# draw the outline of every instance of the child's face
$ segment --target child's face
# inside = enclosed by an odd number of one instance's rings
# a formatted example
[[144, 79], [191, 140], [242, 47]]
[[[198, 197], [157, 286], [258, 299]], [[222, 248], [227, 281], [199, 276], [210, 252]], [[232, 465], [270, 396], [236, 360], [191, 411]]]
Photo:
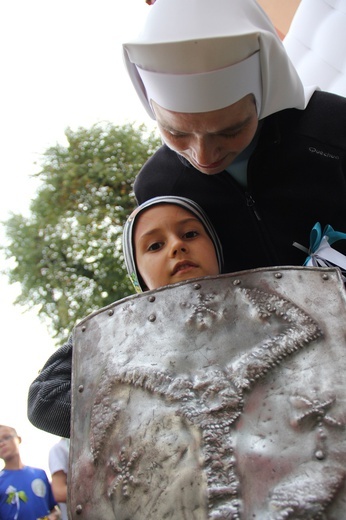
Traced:
[[160, 204], [146, 210], [138, 217], [134, 233], [135, 255], [137, 267], [145, 283], [150, 290], [170, 284], [208, 275], [219, 275], [218, 263], [214, 245], [203, 225], [192, 213], [174, 204]]

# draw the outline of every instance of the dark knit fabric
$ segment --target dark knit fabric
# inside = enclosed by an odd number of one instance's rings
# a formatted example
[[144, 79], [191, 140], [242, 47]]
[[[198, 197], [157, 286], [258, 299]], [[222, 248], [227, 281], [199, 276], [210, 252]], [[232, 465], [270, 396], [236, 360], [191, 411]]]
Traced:
[[71, 381], [72, 359], [72, 335], [68, 341], [51, 356], [45, 364], [40, 373], [30, 386], [28, 398], [28, 417], [31, 423], [38, 428], [59, 436], [69, 438], [70, 434], [71, 400]]

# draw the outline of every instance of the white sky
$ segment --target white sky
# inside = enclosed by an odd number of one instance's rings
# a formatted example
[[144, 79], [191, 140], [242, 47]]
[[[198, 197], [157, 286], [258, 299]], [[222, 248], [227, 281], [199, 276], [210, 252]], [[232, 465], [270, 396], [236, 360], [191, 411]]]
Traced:
[[[75, 130], [80, 126], [89, 127], [95, 123], [106, 120], [116, 124], [137, 120], [151, 126], [151, 121], [136, 96], [122, 63], [120, 42], [130, 38], [150, 9], [143, 0], [13, 0], [0, 3], [0, 154], [1, 160], [0, 221], [7, 219], [10, 212], [26, 213], [36, 188], [36, 182], [29, 177], [40, 169], [35, 163], [46, 149], [57, 142], [65, 144], [64, 131], [68, 126]], [[29, 385], [55, 347], [46, 327], [32, 310], [23, 314], [23, 308], [12, 304], [20, 288], [8, 285], [6, 277], [0, 277], [0, 323], [2, 339], [0, 374], [0, 424], [15, 426], [22, 437], [22, 456], [24, 463], [44, 468], [48, 472], [48, 449], [59, 439], [32, 426], [26, 418], [27, 393]], [[0, 240], [4, 240], [1, 228]]]

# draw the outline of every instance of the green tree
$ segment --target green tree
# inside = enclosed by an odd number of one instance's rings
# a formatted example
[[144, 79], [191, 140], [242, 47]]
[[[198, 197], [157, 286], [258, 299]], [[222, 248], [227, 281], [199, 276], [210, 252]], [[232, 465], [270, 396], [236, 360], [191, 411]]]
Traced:
[[127, 278], [122, 255], [121, 240], [123, 223], [134, 207], [133, 181], [140, 168], [161, 143], [155, 131], [149, 132], [144, 125], [137, 127], [133, 124], [114, 126], [109, 124], [105, 126], [98, 125], [88, 129], [80, 128], [74, 132], [68, 128], [66, 132], [68, 146], [57, 145], [50, 148], [43, 155], [39, 174], [40, 186], [31, 204], [29, 217], [13, 213], [4, 224], [8, 242], [4, 249], [6, 258], [15, 260], [7, 271], [10, 283], [20, 282], [21, 292], [15, 303], [29, 307], [38, 306], [40, 315], [47, 323], [57, 341], [64, 340], [77, 321], [91, 312], [134, 292]]

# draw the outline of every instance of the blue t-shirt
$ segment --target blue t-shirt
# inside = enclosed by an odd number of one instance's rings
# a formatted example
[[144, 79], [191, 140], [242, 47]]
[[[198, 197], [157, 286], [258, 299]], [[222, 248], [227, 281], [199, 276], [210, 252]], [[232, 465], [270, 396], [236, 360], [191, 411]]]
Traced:
[[47, 476], [44, 470], [32, 467], [26, 466], [22, 469], [14, 470], [6, 470], [4, 469], [0, 471], [0, 520], [36, 520], [49, 514], [56, 504]]

